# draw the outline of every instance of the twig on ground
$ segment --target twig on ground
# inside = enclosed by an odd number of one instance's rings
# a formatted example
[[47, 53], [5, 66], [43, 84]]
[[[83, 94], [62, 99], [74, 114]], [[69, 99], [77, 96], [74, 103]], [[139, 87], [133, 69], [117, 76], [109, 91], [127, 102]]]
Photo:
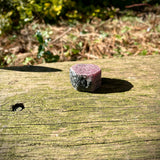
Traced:
[[55, 39], [50, 42], [53, 43], [60, 39], [61, 38], [73, 29], [71, 28], [70, 28], [65, 32], [60, 35], [60, 36]]
[[143, 3], [139, 4], [136, 4], [125, 6], [125, 8], [130, 8], [143, 6], [147, 6], [151, 7], [151, 5], [146, 3], [145, 4]]

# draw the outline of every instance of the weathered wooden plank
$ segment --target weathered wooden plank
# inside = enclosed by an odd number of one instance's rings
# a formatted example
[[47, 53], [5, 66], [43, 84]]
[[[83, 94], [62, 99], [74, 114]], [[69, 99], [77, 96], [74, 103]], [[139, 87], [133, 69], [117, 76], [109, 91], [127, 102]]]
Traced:
[[[160, 56], [147, 56], [145, 57], [133, 57], [106, 59], [93, 61], [77, 62], [69, 62], [46, 64], [42, 66], [26, 67], [15, 67], [0, 69], [0, 159], [54, 159], [160, 159], [160, 80]], [[70, 83], [69, 74], [69, 68], [75, 63], [93, 63], [99, 66], [102, 70], [103, 84], [101, 88], [95, 93], [88, 93], [75, 91]], [[13, 112], [11, 106], [17, 103], [23, 103], [25, 107], [22, 111], [17, 111]]]

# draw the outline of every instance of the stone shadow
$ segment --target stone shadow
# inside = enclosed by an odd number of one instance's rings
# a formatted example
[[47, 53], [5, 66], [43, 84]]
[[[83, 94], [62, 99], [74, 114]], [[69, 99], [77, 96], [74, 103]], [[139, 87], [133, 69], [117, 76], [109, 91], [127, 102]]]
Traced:
[[101, 87], [97, 89], [94, 93], [104, 94], [104, 93], [108, 94], [106, 93], [111, 93], [124, 92], [128, 91], [132, 88], [134, 87], [131, 83], [125, 80], [118, 79], [102, 78], [102, 82]]
[[26, 72], [59, 72], [63, 70], [60, 69], [47, 67], [41, 66], [34, 66], [30, 65], [26, 65], [24, 66], [16, 66], [6, 67], [0, 68], [0, 69], [9, 70], [17, 71]]

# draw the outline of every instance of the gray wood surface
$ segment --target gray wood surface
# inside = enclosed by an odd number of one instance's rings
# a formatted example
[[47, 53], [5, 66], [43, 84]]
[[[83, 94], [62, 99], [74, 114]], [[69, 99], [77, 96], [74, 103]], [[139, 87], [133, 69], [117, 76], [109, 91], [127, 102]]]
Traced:
[[[0, 69], [0, 159], [5, 160], [21, 160], [68, 159], [93, 159], [97, 160], [116, 159], [137, 160], [160, 159], [160, 62], [160, 56], [138, 56], [136, 57], [116, 58], [88, 61], [45, 64], [38, 66], [31, 66], [11, 67]], [[97, 65], [101, 68], [103, 81], [102, 87], [94, 93], [79, 92], [72, 88], [69, 77], [69, 68], [75, 63], [92, 63]], [[12, 106], [17, 103], [23, 103], [25, 108], [22, 110], [18, 107], [16, 111], [12, 111]]]

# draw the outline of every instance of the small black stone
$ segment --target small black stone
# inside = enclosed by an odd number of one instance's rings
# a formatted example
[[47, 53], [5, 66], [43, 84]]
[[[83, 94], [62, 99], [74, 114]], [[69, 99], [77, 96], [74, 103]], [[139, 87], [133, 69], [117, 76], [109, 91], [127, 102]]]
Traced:
[[12, 111], [15, 111], [20, 108], [22, 109], [19, 111], [21, 111], [25, 108], [23, 103], [17, 103], [14, 105], [12, 105]]

